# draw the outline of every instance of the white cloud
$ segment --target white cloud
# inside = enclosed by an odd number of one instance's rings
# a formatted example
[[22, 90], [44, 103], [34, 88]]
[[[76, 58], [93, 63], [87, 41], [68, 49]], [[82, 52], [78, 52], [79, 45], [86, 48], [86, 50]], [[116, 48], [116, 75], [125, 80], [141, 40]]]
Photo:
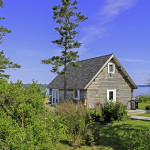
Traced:
[[104, 24], [109, 22], [117, 16], [124, 11], [129, 9], [133, 7], [136, 4], [137, 0], [106, 0], [106, 4], [105, 5], [102, 9], [99, 14], [101, 22], [102, 23]]
[[120, 58], [119, 60], [126, 62], [140, 63], [150, 63], [150, 60], [145, 60], [139, 59], [125, 58]]
[[[83, 44], [83, 48], [80, 49], [81, 53], [82, 53], [86, 52], [88, 49], [88, 43], [90, 43], [94, 40], [98, 38], [99, 39], [100, 39], [107, 35], [107, 31], [109, 30], [108, 26], [111, 21], [116, 17], [122, 13], [122, 12], [127, 10], [131, 8], [135, 5], [138, 0], [105, 0], [105, 5], [101, 9], [98, 14], [96, 22], [91, 26], [83, 27], [85, 28], [81, 30], [84, 32], [85, 32], [85, 36], [80, 40]], [[82, 51], [83, 49], [83, 52]]]

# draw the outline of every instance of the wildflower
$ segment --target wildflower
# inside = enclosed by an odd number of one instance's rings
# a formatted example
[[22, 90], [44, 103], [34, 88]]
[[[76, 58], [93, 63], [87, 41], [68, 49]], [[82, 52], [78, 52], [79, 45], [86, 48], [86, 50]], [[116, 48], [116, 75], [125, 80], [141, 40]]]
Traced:
[[49, 129], [52, 130], [52, 128]]
[[46, 120], [48, 118], [43, 118]]
[[51, 121], [54, 122], [54, 120]]
[[96, 104], [100, 104], [100, 101], [96, 101]]

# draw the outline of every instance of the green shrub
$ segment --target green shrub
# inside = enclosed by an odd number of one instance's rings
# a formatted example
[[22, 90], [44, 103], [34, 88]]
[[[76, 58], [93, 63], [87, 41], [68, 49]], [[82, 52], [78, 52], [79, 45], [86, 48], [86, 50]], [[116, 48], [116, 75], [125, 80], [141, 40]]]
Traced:
[[127, 118], [126, 106], [125, 106], [120, 103], [106, 102], [105, 104], [104, 102], [104, 106], [103, 104], [101, 108], [102, 117], [105, 123], [106, 122], [110, 122], [116, 120], [123, 120]]
[[4, 79], [0, 78], [0, 145], [2, 149], [20, 150], [21, 149], [55, 149], [55, 145], [58, 143], [59, 139], [59, 133], [61, 125], [59, 121], [59, 117], [54, 114], [49, 115], [48, 109], [46, 109], [43, 102], [45, 97], [46, 97], [46, 93], [45, 88], [33, 81], [33, 83], [25, 86], [23, 84], [21, 81], [17, 81], [17, 83], [11, 83], [13, 82], [8, 83], [6, 79]]
[[139, 100], [143, 101], [141, 102], [144, 103], [150, 103], [150, 96], [147, 96], [143, 95], [139, 97]]
[[67, 101], [63, 103], [58, 105], [56, 108], [57, 112], [61, 117], [61, 121], [63, 125], [64, 131], [66, 134], [68, 138], [68, 140], [71, 145], [72, 146], [77, 147], [83, 145], [92, 145], [94, 141], [94, 137], [92, 133], [89, 128], [89, 126], [91, 122], [90, 114], [89, 111], [84, 108], [83, 104], [79, 102], [76, 104], [71, 101]]

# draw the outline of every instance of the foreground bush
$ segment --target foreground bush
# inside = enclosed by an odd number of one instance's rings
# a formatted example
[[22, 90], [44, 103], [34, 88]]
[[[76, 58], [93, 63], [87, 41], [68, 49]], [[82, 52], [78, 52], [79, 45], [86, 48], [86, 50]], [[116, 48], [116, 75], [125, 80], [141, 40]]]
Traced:
[[89, 110], [86, 110], [83, 105], [83, 104], [79, 102], [76, 104], [71, 101], [67, 101], [61, 104], [56, 107], [57, 112], [61, 117], [61, 121], [63, 125], [64, 131], [66, 134], [68, 138], [69, 143], [73, 146], [75, 147], [83, 145], [92, 145], [94, 142], [94, 137], [92, 131], [89, 127], [92, 122], [91, 121], [90, 114]]
[[46, 95], [46, 92], [44, 88], [40, 85], [39, 85], [35, 82], [29, 85], [24, 86], [20, 80], [16, 83], [11, 83], [13, 82], [8, 83], [7, 80], [0, 78], [0, 148], [3, 149], [19, 150], [22, 149], [56, 149], [54, 148], [59, 139], [59, 117], [54, 114], [50, 115], [48, 111], [45, 107], [43, 101]]
[[107, 103], [103, 103], [105, 104], [101, 106], [102, 116], [104, 120], [104, 122], [112, 122], [110, 121], [119, 120], [117, 121], [123, 120], [127, 118], [126, 106], [122, 105], [123, 104], [116, 102], [118, 103], [109, 102], [105, 102]]

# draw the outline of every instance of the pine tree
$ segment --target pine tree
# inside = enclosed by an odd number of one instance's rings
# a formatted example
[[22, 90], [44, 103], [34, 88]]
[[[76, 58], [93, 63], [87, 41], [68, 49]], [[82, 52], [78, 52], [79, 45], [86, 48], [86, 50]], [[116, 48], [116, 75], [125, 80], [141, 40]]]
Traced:
[[10, 61], [8, 57], [7, 59], [4, 54], [3, 49], [0, 53], [0, 77], [2, 77], [9, 78], [10, 76], [11, 75], [4, 74], [6, 69], [13, 68], [19, 68], [22, 66], [20, 65], [19, 65]]
[[[73, 51], [73, 49], [78, 48], [80, 47], [82, 43], [81, 43], [76, 40], [74, 40], [75, 36], [80, 33], [75, 29], [80, 25], [77, 23], [85, 21], [87, 18], [79, 12], [77, 12], [77, 9], [79, 8], [76, 7], [77, 3], [77, 1], [71, 2], [71, 0], [61, 0], [61, 5], [57, 5], [52, 8], [53, 10], [53, 14], [54, 14], [53, 18], [59, 25], [59, 27], [56, 27], [55, 30], [58, 31], [60, 38], [56, 40], [52, 41], [52, 43], [57, 44], [57, 46], [63, 49], [61, 52], [62, 55], [60, 56], [54, 56], [51, 58], [43, 60], [42, 61], [43, 64], [50, 64], [53, 66], [51, 70], [51, 72], [60, 74], [58, 73], [64, 74], [64, 99], [66, 99], [66, 95], [67, 77], [67, 69], [69, 65], [72, 65], [76, 67], [80, 67], [79, 66], [75, 61], [79, 58], [78, 51]], [[64, 67], [63, 71], [59, 72], [59, 68], [62, 66], [64, 66]]]
[[[20, 68], [21, 66], [17, 64], [10, 61], [9, 58], [6, 58], [3, 51], [4, 50], [0, 51], [0, 77], [10, 78], [8, 77], [11, 75], [8, 75], [4, 74], [6, 69], [13, 68]], [[7, 35], [6, 34], [6, 33], [10, 33], [12, 31], [10, 30], [9, 30], [6, 28], [2, 26], [0, 28], [0, 45], [2, 42], [3, 36]], [[2, 8], [4, 5], [2, 0], [0, 0], [0, 7]], [[4, 17], [0, 17], [0, 21], [4, 20], [5, 18]]]
[[[0, 28], [0, 43], [2, 43], [2, 40], [3, 36], [7, 35], [6, 34], [6, 33], [10, 33], [12, 31], [10, 30], [9, 30], [6, 28], [2, 26]], [[4, 1], [0, 0], [0, 7], [3, 8], [4, 6], [3, 2]], [[5, 18], [4, 17], [0, 17], [0, 21], [4, 20]]]

